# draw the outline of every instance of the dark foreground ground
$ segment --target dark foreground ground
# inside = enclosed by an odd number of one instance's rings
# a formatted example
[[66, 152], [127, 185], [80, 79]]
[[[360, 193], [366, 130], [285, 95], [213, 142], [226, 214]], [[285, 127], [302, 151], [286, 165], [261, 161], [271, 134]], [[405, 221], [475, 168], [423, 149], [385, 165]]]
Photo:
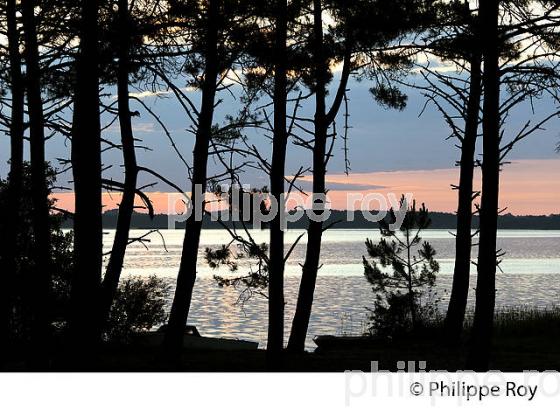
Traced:
[[[70, 356], [67, 348], [61, 348], [38, 368], [23, 359], [25, 351], [17, 353], [12, 349], [0, 349], [1, 358], [0, 371], [24, 371], [37, 370], [60, 371], [154, 372], [169, 371], [218, 372], [255, 372], [268, 371], [265, 350], [243, 351], [184, 351], [181, 358], [171, 361], [165, 359], [164, 352], [160, 347], [146, 347], [131, 345], [104, 345], [96, 352], [83, 349]], [[340, 372], [351, 370], [371, 371], [373, 362], [377, 362], [379, 370], [398, 371], [398, 362], [416, 362], [417, 371], [420, 362], [426, 362], [426, 370], [444, 370], [451, 371], [464, 370], [468, 348], [468, 323], [465, 332], [465, 337], [460, 346], [451, 347], [444, 342], [446, 338], [443, 326], [441, 322], [415, 335], [407, 335], [389, 340], [373, 340], [365, 342], [345, 344], [337, 343], [342, 339], [334, 338], [338, 345], [319, 352], [296, 354], [284, 353], [281, 370], [291, 372]], [[560, 307], [555, 307], [545, 310], [511, 308], [498, 312], [496, 316], [490, 369], [508, 372], [560, 370]]]
[[[41, 370], [58, 371], [109, 371], [141, 372], [180, 371], [207, 372], [256, 372], [267, 371], [265, 350], [228, 352], [224, 351], [185, 351], [181, 359], [172, 363], [163, 360], [161, 349], [130, 346], [105, 346], [96, 354], [88, 355], [83, 362], [78, 359], [70, 359], [62, 352], [52, 357], [47, 368]], [[467, 350], [466, 346], [451, 348], [428, 339], [419, 341], [405, 340], [389, 342], [377, 342], [368, 347], [340, 350], [325, 351], [321, 353], [284, 354], [282, 371], [295, 372], [341, 372], [347, 370], [371, 371], [373, 361], [377, 361], [380, 370], [397, 370], [397, 361], [426, 361], [426, 370], [446, 370], [450, 371], [463, 370]], [[496, 338], [492, 357], [491, 368], [495, 370], [514, 372], [526, 370], [560, 370], [560, 345], [557, 338], [545, 338], [542, 334], [512, 338]], [[22, 360], [11, 358], [1, 368], [5, 371], [24, 371], [33, 370]]]

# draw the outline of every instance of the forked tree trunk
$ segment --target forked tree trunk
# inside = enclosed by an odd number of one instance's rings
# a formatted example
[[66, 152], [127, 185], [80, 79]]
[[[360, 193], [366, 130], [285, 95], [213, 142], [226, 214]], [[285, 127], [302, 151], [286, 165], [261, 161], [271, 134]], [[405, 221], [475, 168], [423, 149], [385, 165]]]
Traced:
[[446, 334], [451, 344], [459, 343], [462, 333], [469, 289], [472, 242], [472, 216], [473, 182], [476, 143], [478, 135], [478, 131], [481, 91], [481, 56], [475, 55], [470, 62], [471, 71], [469, 95], [465, 124], [464, 138], [461, 144], [460, 177], [458, 189], [458, 201], [456, 242], [456, 251], [452, 290], [445, 322]]
[[37, 38], [36, 20], [34, 15], [35, 5], [35, 0], [23, 0], [22, 5], [22, 18], [24, 31], [26, 70], [26, 82], [30, 137], [31, 183], [32, 217], [34, 264], [32, 269], [31, 282], [26, 284], [29, 288], [29, 300], [32, 316], [31, 339], [34, 353], [39, 361], [44, 354], [49, 345], [49, 322], [51, 273], [50, 240], [48, 190], [46, 178], [45, 153], [45, 142], [43, 108], [41, 89], [41, 70], [39, 64], [39, 52]]
[[272, 157], [270, 175], [271, 195], [278, 205], [278, 211], [270, 223], [269, 279], [268, 320], [267, 360], [270, 369], [278, 368], [281, 363], [281, 356], [284, 346], [284, 253], [284, 233], [281, 223], [281, 213], [285, 212], [284, 208], [286, 151], [287, 141], [286, 118], [287, 92], [287, 68], [286, 64], [287, 52], [287, 0], [276, 0], [276, 16], [274, 79], [274, 123]]
[[[207, 185], [207, 167], [210, 141], [212, 137], [212, 128], [217, 86], [217, 78], [219, 74], [218, 38], [218, 23], [221, 6], [220, 0], [209, 0], [205, 40], [205, 65], [201, 104], [193, 156], [191, 199], [191, 205], [196, 208], [197, 204], [204, 206], [204, 196]], [[197, 271], [198, 250], [202, 225], [202, 220], [193, 209], [186, 222], [182, 252], [176, 287], [164, 343], [167, 353], [176, 355], [181, 348], [186, 324], [188, 318]]]
[[[321, 217], [325, 210], [325, 204], [322, 196], [326, 193], [327, 149], [328, 130], [338, 113], [346, 89], [350, 71], [350, 39], [347, 39], [347, 50], [338, 91], [332, 106], [328, 113], [326, 106], [327, 85], [329, 73], [328, 61], [326, 59], [324, 51], [322, 8], [321, 0], [314, 0], [314, 40], [315, 92], [315, 98], [316, 108], [314, 122], [313, 171], [314, 214]], [[307, 233], [307, 240], [306, 255], [303, 267], [297, 303], [288, 344], [288, 350], [295, 352], [303, 352], [311, 314], [319, 265], [323, 228], [323, 219], [310, 220]]]
[[100, 339], [99, 307], [102, 261], [102, 205], [101, 200], [102, 186], [100, 116], [99, 107], [99, 69], [98, 22], [99, 4], [98, 0], [83, 0], [81, 4], [80, 47], [76, 62], [76, 78], [75, 83], [71, 157], [74, 181], [75, 203], [74, 232], [74, 274], [72, 279], [71, 300], [72, 307], [70, 328], [75, 346], [83, 351], [89, 346], [95, 345]]
[[484, 94], [483, 113], [483, 153], [482, 176], [482, 191], [480, 213], [480, 232], [478, 262], [478, 271], [475, 314], [472, 333], [472, 344], [468, 359], [467, 368], [477, 371], [484, 371], [488, 370], [492, 338], [494, 309], [495, 305], [495, 281], [497, 265], [496, 247], [499, 191], [500, 156], [500, 114], [499, 110], [500, 102], [500, 85], [498, 43], [498, 24], [499, 4], [498, 0], [489, 0], [480, 3], [480, 16], [482, 29], [484, 70], [483, 77]]
[[6, 5], [7, 35], [11, 83], [10, 87], [11, 102], [10, 125], [10, 163], [7, 208], [7, 214], [5, 220], [5, 227], [6, 231], [2, 233], [0, 243], [2, 247], [2, 254], [0, 270], [3, 284], [1, 293], [0, 332], [1, 348], [7, 343], [10, 336], [11, 328], [10, 324], [15, 293], [15, 279], [17, 266], [16, 259], [18, 239], [18, 233], [21, 221], [21, 216], [19, 210], [21, 199], [23, 172], [24, 96], [24, 87], [21, 69], [21, 56], [19, 50], [19, 35], [17, 25], [16, 0], [7, 0]]
[[118, 101], [118, 110], [123, 156], [125, 177], [122, 196], [119, 208], [116, 230], [111, 253], [102, 286], [102, 304], [101, 311], [103, 324], [107, 320], [118, 286], [123, 266], [126, 249], [128, 244], [130, 227], [133, 213], [138, 171], [135, 151], [135, 147], [131, 116], [129, 94], [130, 56], [130, 45], [131, 27], [128, 6], [128, 0], [119, 0], [118, 20], [120, 28], [117, 75]]

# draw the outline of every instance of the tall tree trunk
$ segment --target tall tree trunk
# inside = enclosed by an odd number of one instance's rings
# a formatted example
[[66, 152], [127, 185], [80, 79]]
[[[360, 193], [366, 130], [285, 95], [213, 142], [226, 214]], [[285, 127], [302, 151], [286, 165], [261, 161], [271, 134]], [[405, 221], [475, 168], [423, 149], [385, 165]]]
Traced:
[[71, 332], [76, 348], [85, 349], [89, 346], [94, 346], [100, 340], [99, 303], [102, 263], [102, 205], [101, 201], [102, 187], [100, 115], [99, 104], [99, 68], [98, 24], [99, 0], [82, 0], [81, 5], [82, 12], [80, 28], [80, 48], [76, 63], [76, 78], [75, 83], [71, 157], [74, 180], [75, 204], [74, 231], [74, 274], [72, 279], [71, 300], [72, 305]]
[[476, 143], [478, 135], [479, 116], [481, 93], [481, 59], [479, 55], [474, 55], [470, 62], [471, 71], [469, 95], [465, 120], [465, 128], [464, 137], [461, 144], [460, 177], [458, 191], [458, 201], [456, 242], [456, 251], [452, 290], [445, 322], [446, 328], [446, 334], [452, 344], [458, 343], [461, 337], [467, 303], [469, 287], [472, 243], [472, 216], [473, 182]]
[[2, 257], [0, 269], [3, 275], [2, 279], [3, 283], [1, 299], [0, 324], [0, 337], [2, 345], [7, 343], [10, 335], [11, 329], [10, 323], [12, 314], [17, 270], [16, 256], [17, 252], [18, 236], [21, 218], [19, 210], [21, 199], [23, 171], [24, 97], [24, 87], [21, 69], [21, 56], [19, 50], [19, 35], [17, 25], [16, 0], [6, 0], [6, 11], [8, 46], [11, 82], [10, 87], [11, 102], [10, 127], [9, 131], [11, 144], [7, 212], [5, 223], [6, 231], [1, 235]]
[[286, 115], [287, 95], [287, 68], [286, 64], [287, 52], [287, 0], [277, 0], [275, 5], [276, 29], [275, 33], [274, 94], [273, 100], [274, 110], [274, 124], [270, 178], [271, 194], [278, 205], [278, 211], [270, 223], [269, 282], [269, 298], [267, 354], [267, 360], [270, 368], [278, 368], [281, 364], [281, 357], [284, 345], [284, 232], [281, 223], [281, 215], [284, 211], [286, 149], [287, 143]]
[[[218, 21], [221, 10], [221, 0], [209, 0], [206, 31], [205, 52], [205, 68], [202, 89], [202, 98], [193, 156], [191, 204], [195, 209], [198, 203], [204, 205], [204, 197], [207, 185], [207, 169], [209, 145], [212, 135], [212, 128], [218, 77], [219, 73], [218, 38]], [[202, 226], [202, 218], [198, 218], [194, 208], [186, 222], [182, 253], [175, 292], [164, 343], [169, 353], [176, 354], [182, 346], [184, 332], [189, 313], [194, 285], [196, 280], [198, 251]]]
[[130, 43], [129, 39], [131, 27], [129, 19], [128, 0], [119, 0], [119, 6], [118, 17], [120, 29], [117, 75], [118, 99], [118, 112], [123, 153], [125, 177], [122, 197], [119, 208], [116, 230], [111, 253], [102, 286], [102, 323], [106, 322], [118, 286], [129, 238], [129, 231], [134, 208], [135, 193], [138, 173], [131, 116], [129, 94], [130, 56]]
[[498, 24], [499, 4], [498, 0], [481, 1], [479, 10], [482, 28], [484, 69], [483, 78], [484, 95], [483, 112], [483, 153], [482, 176], [482, 191], [480, 213], [480, 231], [475, 315], [472, 333], [472, 344], [467, 366], [470, 369], [478, 371], [488, 370], [493, 328], [493, 320], [495, 304], [495, 282], [497, 258], [496, 254], [500, 161], [500, 116], [499, 112], [500, 98], [500, 84], [498, 44]]
[[[315, 81], [315, 102], [313, 162], [313, 197], [315, 215], [322, 217], [326, 206], [321, 196], [325, 194], [326, 158], [325, 159], [328, 128], [326, 106], [326, 90], [328, 78], [328, 67], [324, 57], [322, 9], [321, 0], [313, 0], [313, 13], [314, 19], [313, 38]], [[307, 234], [308, 236], [305, 261], [302, 270], [302, 275], [296, 309], [292, 325], [288, 347], [292, 351], [303, 351], [309, 322], [320, 257], [321, 244], [323, 228], [323, 222], [310, 220]]]
[[[407, 281], [408, 299], [412, 325], [412, 328], [415, 332], [418, 328], [417, 319], [415, 301], [413, 283], [413, 271], [411, 249], [412, 245], [410, 239], [410, 229], [407, 228], [406, 233], [407, 264]], [[415, 209], [415, 205], [413, 202], [413, 209]]]
[[[328, 161], [326, 149], [327, 145], [328, 130], [338, 114], [346, 89], [350, 73], [352, 40], [348, 37], [346, 41], [346, 50], [340, 83], [333, 104], [328, 112], [326, 105], [327, 86], [329, 74], [328, 62], [325, 57], [321, 0], [314, 0], [314, 42], [315, 90], [315, 98], [316, 108], [314, 120], [313, 175], [314, 214], [322, 216], [325, 210], [325, 203], [321, 198], [326, 192], [326, 186], [325, 182], [327, 170], [326, 166]], [[319, 265], [323, 228], [323, 220], [314, 221], [310, 220], [307, 234], [308, 238], [306, 250], [306, 256], [302, 271], [302, 275], [296, 308], [288, 344], [288, 349], [293, 352], [303, 352], [311, 314]]]
[[49, 330], [49, 299], [51, 277], [50, 239], [48, 191], [46, 177], [45, 154], [45, 142], [43, 108], [41, 89], [41, 70], [39, 64], [39, 55], [36, 26], [36, 20], [34, 15], [35, 5], [35, 0], [23, 0], [22, 5], [22, 12], [25, 44], [26, 76], [27, 99], [29, 116], [31, 172], [32, 221], [34, 240], [34, 265], [32, 271], [29, 300], [32, 308], [32, 343], [35, 353], [41, 355], [48, 346]]

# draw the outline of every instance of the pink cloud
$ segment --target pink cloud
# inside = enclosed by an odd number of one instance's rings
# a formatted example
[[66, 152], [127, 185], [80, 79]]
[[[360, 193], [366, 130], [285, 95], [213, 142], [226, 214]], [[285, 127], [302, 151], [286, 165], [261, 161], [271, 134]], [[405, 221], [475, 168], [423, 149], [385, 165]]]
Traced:
[[[447, 169], [384, 172], [356, 173], [347, 176], [343, 174], [328, 175], [326, 182], [337, 185], [337, 189], [329, 192], [332, 209], [345, 209], [347, 205], [347, 193], [361, 193], [365, 195], [369, 193], [379, 193], [386, 196], [391, 193], [399, 196], [405, 193], [412, 193], [417, 202], [423, 202], [433, 211], [455, 212], [457, 204], [457, 192], [451, 189], [451, 185], [458, 184], [458, 167]], [[519, 160], [505, 166], [502, 174], [500, 200], [500, 208], [507, 208], [507, 212], [519, 215], [531, 215], [560, 213], [560, 160]], [[156, 213], [168, 213], [168, 193], [164, 192], [147, 193], [153, 202]], [[70, 210], [74, 208], [74, 194], [66, 192], [53, 194], [58, 200], [58, 207]], [[106, 209], [117, 208], [121, 194], [103, 193], [103, 202]], [[365, 188], [359, 191], [341, 189], [344, 185], [361, 186]], [[475, 176], [475, 188], [480, 189], [480, 169], [477, 169]], [[311, 181], [309, 176], [303, 180]], [[137, 204], [142, 205], [138, 199]]]

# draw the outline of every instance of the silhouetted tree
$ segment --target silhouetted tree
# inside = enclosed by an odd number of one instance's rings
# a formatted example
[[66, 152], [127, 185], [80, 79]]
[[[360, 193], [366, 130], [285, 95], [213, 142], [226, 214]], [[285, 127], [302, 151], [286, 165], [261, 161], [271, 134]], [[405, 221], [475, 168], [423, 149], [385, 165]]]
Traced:
[[500, 87], [498, 24], [499, 10], [499, 0], [481, 2], [479, 11], [481, 23], [481, 35], [484, 40], [482, 47], [484, 63], [483, 77], [484, 91], [483, 114], [483, 152], [482, 175], [482, 188], [480, 212], [480, 231], [477, 286], [476, 291], [476, 306], [472, 337], [474, 350], [471, 354], [473, 370], [483, 371], [487, 369], [492, 330], [495, 301], [495, 278], [497, 266], [496, 253], [496, 246], [499, 188], [500, 158]]
[[[31, 165], [24, 161], [23, 166], [20, 209], [20, 223], [15, 241], [16, 255], [16, 262], [14, 268], [14, 279], [12, 285], [12, 304], [10, 312], [10, 337], [13, 343], [11, 354], [29, 353], [28, 348], [33, 347], [37, 350], [36, 343], [43, 341], [46, 345], [47, 340], [37, 340], [35, 302], [28, 299], [32, 296], [30, 291], [37, 267], [36, 248], [34, 230], [34, 209], [32, 201], [33, 192], [31, 172]], [[45, 325], [51, 333], [57, 328], [65, 328], [69, 312], [68, 305], [69, 282], [72, 271], [72, 234], [63, 232], [61, 226], [65, 215], [51, 212], [49, 216], [50, 237], [48, 254], [49, 258], [49, 264], [52, 268], [49, 278], [47, 294], [51, 295], [48, 306], [42, 306], [49, 314], [43, 317], [48, 321]], [[10, 201], [10, 191], [9, 180], [0, 182], [0, 212], [5, 213]], [[56, 178], [56, 171], [48, 165], [45, 170], [48, 194], [51, 194]], [[36, 360], [28, 364], [35, 369], [45, 364]], [[46, 198], [48, 208], [52, 210], [55, 206], [54, 199]], [[7, 222], [7, 218], [3, 218], [0, 224], [0, 231], [3, 232]], [[35, 357], [35, 359], [44, 359], [44, 357]]]
[[51, 271], [50, 248], [49, 208], [47, 195], [48, 191], [45, 168], [45, 141], [43, 105], [41, 91], [41, 69], [39, 63], [39, 54], [35, 14], [35, 0], [27, 0], [22, 2], [22, 18], [24, 33], [25, 46], [26, 78], [25, 76], [29, 118], [32, 198], [33, 212], [34, 255], [36, 259], [31, 282], [29, 284], [30, 291], [29, 300], [32, 307], [33, 317], [33, 329], [32, 338], [35, 354], [45, 355], [43, 351], [49, 345], [49, 288]]
[[74, 103], [72, 130], [72, 147], [71, 158], [74, 181], [75, 205], [74, 230], [75, 239], [74, 244], [75, 270], [72, 282], [72, 311], [71, 330], [75, 345], [81, 349], [94, 345], [99, 341], [101, 336], [99, 310], [102, 261], [102, 243], [101, 196], [102, 188], [101, 139], [99, 97], [99, 27], [98, 23], [100, 3], [98, 0], [85, 0], [80, 3], [81, 10], [79, 24], [79, 50], [75, 64]]
[[[351, 24], [341, 11], [339, 17], [343, 22], [343, 42], [341, 54], [334, 56], [328, 52], [330, 39], [325, 40], [322, 0], [313, 0], [313, 27], [310, 41], [312, 57], [312, 89], [315, 93], [314, 144], [312, 149], [313, 157], [313, 203], [314, 213], [321, 219], [325, 209], [325, 199], [326, 189], [325, 182], [327, 167], [331, 152], [328, 148], [329, 130], [335, 120], [344, 99], [349, 78], [352, 71], [352, 54], [354, 43], [349, 26]], [[303, 268], [296, 309], [292, 325], [288, 347], [291, 351], [303, 351], [312, 308], [317, 275], [319, 267], [320, 253], [323, 228], [323, 221], [316, 218], [309, 221], [306, 256]], [[327, 107], [328, 84], [332, 77], [331, 64], [342, 61], [343, 66], [341, 77], [332, 106]]]
[[101, 320], [105, 321], [109, 314], [117, 289], [123, 265], [126, 250], [129, 240], [129, 233], [136, 194], [138, 171], [135, 148], [129, 92], [129, 80], [132, 70], [131, 64], [132, 41], [136, 33], [134, 23], [130, 14], [128, 0], [119, 0], [116, 20], [118, 28], [117, 52], [118, 60], [116, 69], [117, 85], [118, 111], [125, 175], [114, 240], [108, 264], [102, 284], [101, 307]]
[[24, 86], [21, 68], [20, 39], [17, 16], [17, 5], [16, 0], [7, 0], [2, 11], [5, 13], [7, 46], [8, 50], [7, 61], [9, 65], [8, 71], [9, 77], [2, 80], [9, 86], [9, 93], [11, 98], [10, 115], [8, 119], [8, 129], [10, 140], [10, 158], [9, 183], [7, 199], [6, 222], [5, 228], [0, 236], [0, 270], [4, 283], [0, 297], [0, 348], [6, 353], [6, 347], [11, 331], [10, 318], [14, 300], [14, 286], [17, 274], [16, 269], [17, 239], [21, 223], [21, 217], [20, 213], [23, 169], [24, 121]]
[[[454, 187], [458, 192], [456, 252], [453, 287], [446, 320], [446, 333], [451, 343], [457, 343], [460, 339], [468, 296], [470, 261], [473, 234], [471, 232], [472, 202], [480, 193], [473, 191], [473, 173], [476, 162], [474, 157], [480, 117], [482, 41], [480, 35], [479, 13], [469, 2], [458, 1], [442, 3], [433, 29], [428, 32], [426, 49], [436, 57], [455, 66], [455, 73], [440, 71], [437, 64], [432, 67], [431, 56], [423, 69], [430, 74], [424, 77], [427, 83], [425, 87], [420, 87], [443, 115], [452, 132], [451, 137], [456, 139], [461, 152], [459, 185]], [[500, 127], [503, 127], [510, 112], [519, 105], [547, 95], [555, 99], [555, 84], [557, 80], [554, 68], [556, 64], [550, 62], [549, 57], [554, 52], [549, 43], [555, 37], [549, 31], [553, 25], [547, 12], [532, 12], [520, 3], [510, 2], [500, 12], [505, 23], [500, 25], [499, 45], [500, 65], [500, 86], [504, 88], [504, 98], [499, 98]], [[555, 110], [540, 117], [535, 126], [528, 121], [517, 135], [508, 142], [500, 132], [500, 163], [517, 142], [535, 132], [545, 123], [556, 115]], [[433, 81], [428, 77], [434, 77], [438, 81]], [[465, 73], [471, 76], [465, 79]]]
[[288, 139], [286, 113], [287, 115], [287, 68], [288, 4], [286, 0], [275, 0], [274, 5], [274, 81], [273, 101], [274, 109], [274, 126], [270, 175], [271, 195], [279, 206], [277, 214], [270, 223], [270, 232], [269, 299], [269, 317], [267, 347], [268, 359], [272, 368], [277, 367], [279, 363], [279, 356], [284, 347], [284, 265], [284, 232], [281, 225], [281, 215], [284, 211], [286, 150]]
[[138, 333], [149, 331], [154, 327], [165, 322], [167, 317], [166, 310], [167, 299], [170, 295], [170, 286], [167, 281], [154, 275], [147, 278], [139, 277], [126, 277], [117, 287], [106, 327], [106, 337], [110, 342], [130, 343], [134, 335]]
[[[174, 12], [181, 14], [194, 24], [199, 24], [194, 28], [200, 30], [195, 35], [195, 51], [202, 67], [202, 80], [200, 84], [201, 102], [196, 121], [196, 131], [191, 182], [191, 193], [190, 202], [192, 211], [186, 221], [185, 234], [175, 293], [165, 337], [165, 346], [174, 354], [178, 352], [181, 347], [192, 298], [193, 290], [196, 278], [196, 272], [198, 257], [198, 250], [202, 225], [201, 215], [196, 211], [198, 207], [204, 208], [205, 202], [204, 196], [206, 191], [208, 177], [207, 168], [210, 144], [213, 132], [213, 123], [216, 93], [220, 83], [220, 74], [229, 68], [230, 57], [220, 45], [224, 39], [225, 22], [234, 17], [226, 14], [229, 10], [224, 7], [226, 3], [220, 0], [210, 0], [206, 2], [177, 2], [172, 5], [176, 8]], [[200, 13], [200, 20], [196, 21], [197, 15], [192, 13]]]
[[[515, 136], [506, 142], [503, 125], [512, 109], [522, 102], [548, 95], [557, 100], [556, 91], [558, 87], [557, 64], [551, 56], [556, 54], [558, 18], [555, 12], [560, 8], [560, 4], [553, 2], [541, 2], [542, 8], [532, 8], [536, 3], [497, 1], [480, 2], [479, 11], [482, 43], [484, 100], [483, 107], [483, 141], [482, 188], [480, 210], [480, 229], [477, 268], [476, 306], [472, 334], [472, 343], [467, 365], [469, 369], [483, 371], [488, 369], [491, 347], [496, 291], [496, 271], [504, 251], [497, 249], [497, 223], [499, 212], [500, 171], [506, 157], [518, 142], [541, 129], [542, 125], [559, 115], [556, 109], [534, 125], [529, 120]], [[501, 99], [501, 87], [507, 91], [507, 98]]]
[[[1, 248], [8, 254], [15, 254], [18, 240], [10, 235], [21, 235], [21, 182], [24, 140], [23, 135], [25, 126], [29, 129], [29, 139], [32, 181], [33, 223], [33, 251], [30, 255], [35, 263], [24, 266], [34, 272], [24, 272], [17, 268], [19, 261], [14, 261], [8, 269], [28, 283], [17, 296], [10, 278], [6, 278], [10, 294], [4, 302], [11, 304], [14, 297], [23, 297], [33, 320], [33, 346], [31, 359], [35, 366], [41, 365], [49, 346], [49, 317], [52, 313], [49, 283], [53, 268], [50, 254], [52, 231], [49, 226], [52, 220], [49, 214], [48, 181], [45, 159], [45, 140], [53, 135], [46, 135], [46, 128], [55, 125], [53, 120], [68, 104], [67, 99], [52, 93], [58, 69], [64, 66], [63, 59], [66, 44], [62, 38], [68, 39], [72, 34], [68, 27], [61, 28], [65, 21], [59, 17], [63, 15], [70, 20], [68, 11], [70, 7], [66, 1], [56, 8], [47, 0], [42, 1], [6, 2], [6, 19], [8, 47], [6, 84], [10, 84], [10, 116], [2, 115], [3, 121], [10, 130], [12, 151], [9, 182], [13, 195], [8, 195], [8, 202], [15, 211], [6, 226], [4, 238], [10, 242]], [[24, 96], [27, 92], [27, 121], [24, 123]], [[25, 76], [22, 72], [22, 56], [25, 61]], [[14, 259], [10, 256], [3, 261]]]
[[[315, 93], [315, 106], [313, 151], [313, 179], [314, 213], [320, 217], [325, 210], [324, 196], [326, 192], [325, 179], [336, 136], [335, 120], [345, 99], [349, 77], [354, 73], [373, 80], [373, 84], [370, 90], [375, 99], [380, 103], [392, 108], [403, 109], [406, 104], [406, 97], [392, 84], [391, 77], [396, 77], [407, 70], [411, 53], [392, 54], [390, 50], [406, 35], [422, 28], [429, 21], [426, 17], [428, 2], [414, 0], [388, 3], [373, 1], [356, 2], [350, 8], [346, 2], [324, 1], [313, 1], [313, 29], [310, 35], [311, 65], [309, 82], [311, 90]], [[325, 228], [321, 219], [309, 221], [306, 257], [303, 267], [297, 305], [288, 348], [294, 351], [303, 351], [311, 312], [317, 275], [319, 268], [322, 234]], [[343, 64], [339, 82], [331, 105], [327, 109], [328, 86], [333, 77], [333, 67], [337, 64]], [[333, 33], [324, 34], [324, 10], [333, 16], [338, 24]], [[328, 7], [323, 10], [323, 3]]]
[[[426, 289], [433, 287], [440, 266], [435, 259], [436, 252], [429, 242], [423, 241], [420, 235], [423, 230], [429, 228], [431, 222], [428, 211], [423, 203], [421, 208], [417, 209], [415, 201], [409, 206], [403, 196], [400, 202], [401, 208], [400, 212], [406, 212], [401, 227], [391, 226], [398, 220], [395, 216], [395, 210], [391, 209], [388, 218], [379, 222], [382, 239], [376, 245], [369, 238], [365, 243], [371, 262], [363, 256], [364, 273], [376, 296], [374, 316], [385, 314], [400, 310], [401, 301], [407, 308], [406, 320], [409, 324], [408, 328], [416, 329], [420, 324], [420, 303], [419, 298]], [[391, 326], [390, 318], [384, 316], [385, 321], [382, 326]]]
[[455, 260], [452, 289], [446, 319], [447, 334], [451, 342], [458, 341], [462, 332], [467, 302], [470, 277], [471, 254], [472, 244], [472, 218], [473, 214], [472, 203], [476, 195], [473, 188], [473, 180], [475, 164], [475, 151], [478, 134], [481, 91], [481, 57], [474, 53], [469, 61], [470, 71], [469, 89], [466, 110], [464, 134], [460, 144], [461, 148], [460, 169], [458, 192], [457, 225], [455, 243]]
[[[284, 272], [286, 261], [283, 220], [285, 211], [286, 197], [290, 192], [286, 188], [286, 158], [287, 146], [292, 133], [295, 114], [303, 97], [301, 95], [293, 100], [289, 98], [290, 93], [296, 90], [306, 67], [306, 59], [301, 49], [302, 30], [298, 22], [302, 12], [302, 1], [275, 0], [269, 3], [251, 2], [261, 27], [250, 40], [247, 45], [246, 82], [245, 87], [249, 98], [260, 92], [268, 95], [271, 100], [272, 114], [264, 113], [271, 136], [272, 151], [269, 163], [254, 146], [247, 145], [248, 155], [254, 156], [262, 169], [269, 174], [271, 199], [278, 207], [267, 225], [270, 231], [269, 254], [263, 260], [267, 266], [258, 272], [269, 277], [252, 283], [268, 283], [268, 320], [267, 362], [270, 369], [278, 369], [282, 364], [282, 351], [284, 347]], [[255, 250], [261, 246], [250, 240], [242, 244]], [[290, 104], [294, 105], [295, 112], [290, 116], [287, 109]]]
[[481, 78], [482, 59], [478, 32], [479, 28], [478, 17], [475, 10], [471, 10], [469, 3], [463, 0], [444, 4], [439, 9], [435, 23], [427, 40], [429, 52], [434, 56], [454, 65], [469, 75], [467, 81], [462, 74], [440, 72], [438, 68], [424, 67], [429, 75], [436, 78], [435, 82], [424, 76], [427, 81], [425, 92], [430, 100], [433, 101], [446, 120], [452, 131], [450, 138], [456, 139], [460, 152], [460, 159], [458, 163], [460, 169], [459, 184], [454, 187], [458, 192], [458, 199], [455, 244], [455, 259], [452, 290], [445, 321], [446, 329], [446, 336], [451, 343], [458, 343], [462, 332], [469, 288], [472, 243], [473, 239], [472, 229], [473, 201], [479, 194], [473, 191], [473, 181], [475, 165], [475, 152], [480, 120], [480, 110], [482, 89]]

